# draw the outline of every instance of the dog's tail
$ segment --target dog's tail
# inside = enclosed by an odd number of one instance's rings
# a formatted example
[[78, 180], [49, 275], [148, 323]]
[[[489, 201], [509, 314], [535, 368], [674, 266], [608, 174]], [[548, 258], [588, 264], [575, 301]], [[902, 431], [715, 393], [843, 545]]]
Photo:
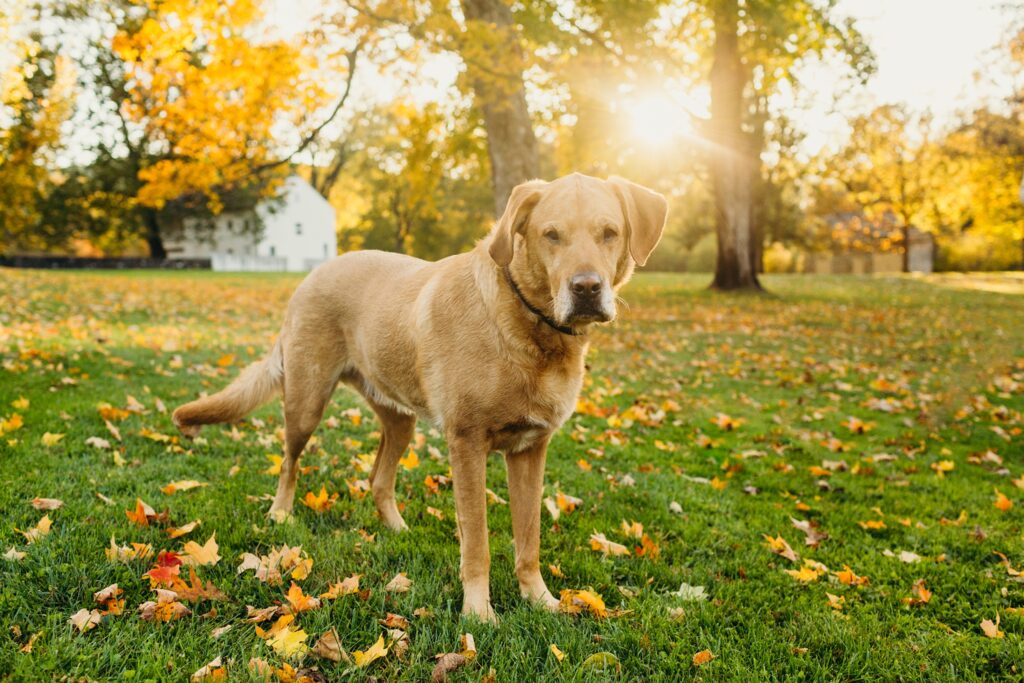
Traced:
[[195, 437], [201, 426], [207, 424], [224, 423], [238, 420], [269, 400], [280, 391], [283, 383], [283, 359], [280, 338], [267, 357], [249, 366], [226, 388], [211, 396], [204, 397], [179, 407], [174, 412], [172, 418], [175, 425], [186, 436]]

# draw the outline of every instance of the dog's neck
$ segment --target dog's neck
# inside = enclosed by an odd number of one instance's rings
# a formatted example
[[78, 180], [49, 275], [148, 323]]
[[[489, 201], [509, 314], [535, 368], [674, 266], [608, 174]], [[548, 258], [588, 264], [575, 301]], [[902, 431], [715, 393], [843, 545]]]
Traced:
[[547, 357], [574, 356], [586, 350], [589, 325], [578, 327], [563, 326], [557, 323], [539, 302], [535, 294], [516, 280], [514, 272], [510, 271], [511, 281], [503, 268], [494, 262], [485, 249], [477, 249], [474, 254], [477, 264], [475, 271], [478, 287], [484, 296], [494, 301], [497, 318], [506, 324], [498, 324], [499, 331], [516, 347], [534, 356], [541, 355]]

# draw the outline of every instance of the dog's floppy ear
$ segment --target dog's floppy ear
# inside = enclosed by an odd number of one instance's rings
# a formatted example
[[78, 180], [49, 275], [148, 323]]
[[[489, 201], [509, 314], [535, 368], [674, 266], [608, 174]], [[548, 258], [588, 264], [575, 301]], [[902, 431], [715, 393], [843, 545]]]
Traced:
[[495, 224], [488, 250], [491, 257], [499, 266], [507, 266], [512, 260], [515, 234], [520, 231], [528, 218], [531, 211], [540, 198], [542, 188], [548, 183], [538, 180], [534, 180], [516, 186], [512, 191], [503, 214]]
[[642, 186], [617, 176], [613, 176], [608, 179], [619, 199], [629, 230], [629, 238], [628, 245], [631, 256], [639, 266], [643, 266], [661, 238], [667, 217], [668, 205], [665, 197]]

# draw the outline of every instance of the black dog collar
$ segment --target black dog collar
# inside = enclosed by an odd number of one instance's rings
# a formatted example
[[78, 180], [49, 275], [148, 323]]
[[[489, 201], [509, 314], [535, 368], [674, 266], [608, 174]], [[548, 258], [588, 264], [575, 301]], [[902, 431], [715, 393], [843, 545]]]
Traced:
[[546, 324], [553, 329], [563, 334], [570, 336], [579, 336], [583, 333], [577, 331], [567, 326], [561, 325], [549, 317], [544, 312], [533, 305], [527, 300], [514, 280], [507, 266], [503, 270], [506, 279], [511, 288], [518, 298], [529, 311], [537, 316]]

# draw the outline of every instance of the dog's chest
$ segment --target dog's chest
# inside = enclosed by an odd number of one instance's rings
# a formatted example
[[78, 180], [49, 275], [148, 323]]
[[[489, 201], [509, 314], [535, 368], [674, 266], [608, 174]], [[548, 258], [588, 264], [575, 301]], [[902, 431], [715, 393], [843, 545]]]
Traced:
[[582, 383], [582, 367], [578, 373], [564, 367], [532, 376], [529, 380], [516, 381], [515, 374], [510, 375], [510, 382], [504, 393], [508, 400], [501, 405], [496, 405], [491, 434], [494, 449], [515, 452], [523, 450], [555, 431], [572, 415]]

